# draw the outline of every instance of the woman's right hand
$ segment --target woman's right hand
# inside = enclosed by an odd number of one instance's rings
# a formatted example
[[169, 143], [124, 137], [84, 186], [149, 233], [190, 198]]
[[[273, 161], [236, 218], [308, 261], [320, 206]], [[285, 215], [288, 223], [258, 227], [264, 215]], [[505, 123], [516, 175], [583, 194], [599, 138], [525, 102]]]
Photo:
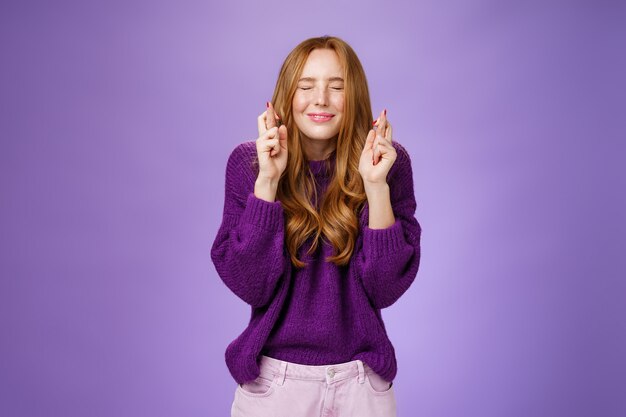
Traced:
[[281, 175], [286, 168], [287, 164], [288, 150], [288, 140], [287, 129], [285, 125], [277, 126], [277, 122], [280, 118], [275, 112], [272, 104], [268, 102], [268, 109], [258, 117], [258, 126], [259, 136], [256, 140], [256, 145], [259, 162], [259, 177], [277, 183]]

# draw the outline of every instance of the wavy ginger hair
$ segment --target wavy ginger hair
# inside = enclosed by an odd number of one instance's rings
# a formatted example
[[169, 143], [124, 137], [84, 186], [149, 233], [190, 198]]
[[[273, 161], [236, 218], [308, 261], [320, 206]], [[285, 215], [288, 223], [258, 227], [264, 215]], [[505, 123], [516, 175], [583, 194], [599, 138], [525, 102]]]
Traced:
[[[363, 182], [358, 170], [359, 162], [366, 138], [373, 121], [367, 80], [361, 64], [354, 50], [342, 39], [331, 36], [309, 38], [296, 46], [286, 58], [279, 73], [272, 100], [274, 106], [288, 130], [288, 160], [286, 169], [281, 175], [278, 186], [276, 199], [280, 201], [286, 215], [285, 240], [293, 265], [299, 268], [307, 265], [297, 258], [298, 249], [309, 237], [313, 236], [313, 242], [307, 253], [315, 251], [321, 239], [326, 238], [334, 247], [334, 254], [325, 260], [340, 266], [348, 264], [353, 252], [359, 231], [358, 214], [362, 210], [366, 199]], [[319, 212], [311, 204], [310, 197], [317, 192], [315, 182], [300, 142], [300, 132], [293, 119], [292, 104], [297, 85], [310, 52], [315, 49], [330, 49], [335, 51], [343, 68], [344, 90], [344, 101], [343, 118], [337, 138], [335, 170], [320, 204]]]

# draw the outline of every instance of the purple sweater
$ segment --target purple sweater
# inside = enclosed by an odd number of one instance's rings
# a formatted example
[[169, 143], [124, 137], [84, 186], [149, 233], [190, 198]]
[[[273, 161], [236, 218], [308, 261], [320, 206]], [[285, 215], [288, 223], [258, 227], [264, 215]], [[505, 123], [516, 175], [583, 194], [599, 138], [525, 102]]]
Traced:
[[[397, 222], [385, 229], [369, 229], [367, 203], [359, 219], [360, 231], [350, 263], [342, 268], [323, 260], [332, 254], [331, 244], [324, 243], [311, 255], [304, 254], [311, 244], [311, 238], [299, 249], [299, 258], [309, 265], [297, 270], [291, 263], [285, 244], [285, 217], [280, 201], [268, 202], [254, 196], [254, 186], [258, 173], [251, 163], [256, 155], [255, 141], [239, 144], [232, 152], [226, 165], [225, 196], [223, 218], [211, 250], [211, 258], [219, 275], [228, 288], [251, 307], [251, 317], [246, 329], [226, 348], [225, 357], [230, 373], [239, 384], [255, 379], [260, 375], [259, 360], [261, 354], [291, 362], [309, 365], [330, 365], [360, 359], [387, 381], [393, 381], [397, 372], [395, 352], [386, 332], [380, 310], [393, 304], [409, 287], [414, 280], [419, 267], [421, 227], [414, 216], [416, 208], [410, 156], [398, 142], [392, 142], [398, 156], [387, 177], [393, 210]], [[308, 161], [321, 194], [326, 188], [335, 165], [335, 151], [328, 159], [331, 168], [327, 171], [325, 161]]]

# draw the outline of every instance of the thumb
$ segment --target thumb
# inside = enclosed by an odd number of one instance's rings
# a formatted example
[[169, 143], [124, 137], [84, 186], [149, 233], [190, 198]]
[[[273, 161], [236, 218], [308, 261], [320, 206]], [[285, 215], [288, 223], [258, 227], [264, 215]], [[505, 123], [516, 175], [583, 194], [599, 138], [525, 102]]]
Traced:
[[288, 137], [286, 125], [281, 125], [278, 130], [279, 138], [279, 144], [285, 148], [287, 148]]

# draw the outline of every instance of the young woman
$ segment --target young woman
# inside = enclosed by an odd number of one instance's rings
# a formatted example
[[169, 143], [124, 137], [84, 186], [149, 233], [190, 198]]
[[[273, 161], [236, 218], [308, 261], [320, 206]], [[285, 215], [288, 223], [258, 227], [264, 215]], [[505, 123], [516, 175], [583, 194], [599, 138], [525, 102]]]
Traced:
[[358, 57], [347, 43], [336, 37], [324, 36], [303, 41], [288, 55], [281, 69], [271, 103], [258, 119], [259, 138], [236, 146], [227, 162], [223, 220], [211, 249], [212, 262], [224, 283], [252, 309], [248, 327], [226, 348], [225, 361], [237, 384], [231, 416], [277, 417], [340, 416], [379, 417], [396, 416], [396, 404], [393, 383], [397, 370], [395, 352], [385, 330], [380, 310], [393, 304], [412, 284], [419, 268], [421, 228], [414, 215], [416, 209], [410, 157], [404, 148], [392, 139], [392, 129], [384, 112], [373, 122], [366, 78]]

